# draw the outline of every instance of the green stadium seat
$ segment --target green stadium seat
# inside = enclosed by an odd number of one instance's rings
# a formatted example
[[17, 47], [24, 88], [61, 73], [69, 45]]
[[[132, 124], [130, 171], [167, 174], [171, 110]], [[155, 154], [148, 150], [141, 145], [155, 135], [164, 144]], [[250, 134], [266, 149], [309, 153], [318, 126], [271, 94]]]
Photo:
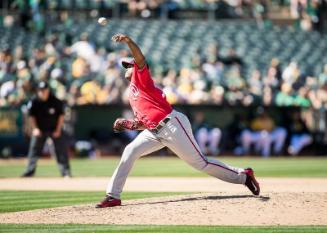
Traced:
[[[224, 21], [217, 22], [213, 21], [208, 22], [187, 20], [174, 21], [132, 20], [111, 20], [110, 24], [105, 27], [101, 27], [91, 20], [80, 22], [72, 27], [61, 25], [52, 25], [47, 28], [48, 32], [55, 31], [59, 31], [60, 38], [65, 38], [67, 33], [73, 36], [73, 42], [78, 41], [81, 34], [86, 31], [90, 36], [90, 39], [98, 46], [102, 46], [114, 49], [123, 48], [123, 45], [116, 45], [107, 42], [117, 32], [127, 33], [133, 37], [140, 45], [146, 54], [153, 63], [154, 66], [171, 67], [179, 68], [184, 65], [188, 65], [190, 59], [199, 50], [203, 52], [210, 43], [218, 43], [222, 54], [226, 54], [229, 48], [234, 48], [246, 63], [246, 70], [251, 69], [248, 67], [257, 67], [264, 72], [273, 57], [277, 57], [282, 61], [283, 65], [287, 64], [293, 59], [298, 60], [303, 62], [305, 68], [312, 70], [316, 75], [321, 71], [321, 67], [327, 62], [327, 58], [324, 51], [327, 51], [327, 36], [315, 32], [311, 33], [304, 32], [287, 27], [282, 27], [274, 26], [269, 30], [259, 29], [254, 22]], [[23, 45], [25, 50], [30, 52], [36, 46], [44, 42], [44, 38], [40, 37], [36, 34], [24, 31], [18, 28], [5, 29], [0, 26], [0, 32], [2, 36], [0, 39], [0, 48], [12, 48], [18, 45]], [[77, 8], [84, 9], [91, 7], [97, 7], [98, 5], [92, 1], [86, 1], [78, 0], [74, 1], [62, 0], [58, 2], [58, 7], [65, 8], [71, 7], [75, 4]], [[201, 1], [181, 1], [181, 5], [201, 6]], [[112, 1], [103, 1], [108, 6], [114, 4]]]

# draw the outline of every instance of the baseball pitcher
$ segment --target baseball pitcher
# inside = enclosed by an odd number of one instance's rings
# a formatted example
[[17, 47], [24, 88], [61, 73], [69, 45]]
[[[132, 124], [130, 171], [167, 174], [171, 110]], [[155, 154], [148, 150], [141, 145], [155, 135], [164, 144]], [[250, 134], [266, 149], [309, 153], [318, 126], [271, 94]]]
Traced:
[[129, 102], [134, 113], [135, 119], [124, 119], [120, 118], [116, 120], [113, 127], [115, 131], [134, 130], [142, 130], [142, 132], [125, 148], [120, 162], [109, 182], [106, 191], [107, 195], [101, 202], [96, 205], [96, 208], [112, 207], [121, 205], [120, 195], [123, 189], [126, 179], [136, 160], [142, 156], [149, 154], [162, 148], [167, 147], [179, 157], [195, 168], [217, 178], [227, 182], [238, 184], [243, 184], [248, 187], [254, 195], [259, 195], [260, 191], [259, 183], [255, 179], [253, 170], [250, 168], [245, 169], [233, 167], [216, 160], [210, 160], [202, 153], [193, 135], [190, 122], [184, 114], [174, 110], [166, 100], [164, 93], [154, 85], [146, 60], [140, 49], [131, 38], [122, 34], [117, 34], [111, 38], [115, 42], [127, 44], [134, 58], [134, 62], [123, 61], [122, 66], [126, 69], [125, 78], [130, 82], [129, 89]]

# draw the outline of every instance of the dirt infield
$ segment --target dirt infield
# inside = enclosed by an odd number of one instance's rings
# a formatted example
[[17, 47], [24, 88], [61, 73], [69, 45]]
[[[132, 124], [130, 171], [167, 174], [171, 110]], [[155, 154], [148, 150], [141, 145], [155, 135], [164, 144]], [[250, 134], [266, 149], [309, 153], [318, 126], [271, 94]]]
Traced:
[[[327, 179], [320, 179], [308, 178], [304, 179], [274, 178], [263, 178], [259, 180], [262, 186], [262, 195], [258, 197], [251, 196], [244, 186], [225, 183], [212, 178], [145, 178], [129, 177], [125, 191], [195, 191], [203, 193], [157, 198], [151, 198], [140, 200], [134, 200], [123, 202], [123, 206], [106, 209], [95, 209], [93, 204], [83, 205], [0, 214], [0, 223], [57, 223], [124, 224], [197, 225], [327, 225]], [[104, 190], [108, 178], [77, 178], [66, 180], [55, 178], [35, 178], [31, 179], [0, 179], [0, 190], [8, 189], [25, 190]]]
[[[248, 193], [244, 186], [227, 183], [210, 177], [193, 178], [177, 177], [128, 177], [124, 190], [125, 191], [161, 192], [224, 192], [232, 194], [235, 193]], [[21, 190], [66, 191], [104, 191], [109, 180], [107, 177], [84, 177], [82, 178], [73, 178], [69, 179], [57, 178], [0, 178], [0, 190]], [[262, 192], [268, 194], [274, 192], [288, 192], [295, 193], [312, 192], [327, 193], [327, 178], [259, 178]]]

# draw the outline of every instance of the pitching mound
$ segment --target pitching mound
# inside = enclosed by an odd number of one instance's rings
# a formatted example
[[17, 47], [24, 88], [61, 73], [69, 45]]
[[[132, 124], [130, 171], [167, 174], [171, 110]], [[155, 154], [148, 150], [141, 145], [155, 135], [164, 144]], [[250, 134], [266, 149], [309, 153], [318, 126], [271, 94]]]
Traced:
[[272, 193], [257, 197], [251, 195], [223, 193], [207, 193], [205, 194], [187, 195], [129, 201], [124, 202], [122, 206], [118, 207], [102, 209], [95, 209], [93, 205], [79, 205], [66, 207], [2, 214], [0, 216], [0, 223], [32, 223], [53, 224], [58, 223], [63, 224], [67, 223], [90, 224], [147, 224], [170, 225], [282, 225], [327, 225], [327, 193]]
[[[158, 192], [162, 191], [183, 192], [197, 192], [198, 194], [174, 196], [139, 200], [123, 201], [123, 206], [113, 208], [99, 209], [94, 208], [95, 203], [83, 205], [0, 214], [0, 223], [38, 223], [46, 224], [57, 223], [61, 224], [68, 223], [95, 224], [131, 224], [186, 225], [327, 225], [327, 179], [321, 178], [259, 178], [262, 189], [262, 196], [254, 198], [244, 186], [231, 184], [207, 177], [203, 178], [187, 178], [129, 177], [124, 191], [145, 191]], [[103, 190], [109, 178], [75, 178], [71, 179], [51, 178], [43, 178], [21, 179], [9, 178], [0, 180], [0, 190], [93, 190]]]

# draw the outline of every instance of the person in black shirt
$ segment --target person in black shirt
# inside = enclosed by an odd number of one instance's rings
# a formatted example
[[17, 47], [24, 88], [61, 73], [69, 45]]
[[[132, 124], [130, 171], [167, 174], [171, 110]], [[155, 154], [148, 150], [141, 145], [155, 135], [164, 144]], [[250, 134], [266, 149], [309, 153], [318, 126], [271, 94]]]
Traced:
[[66, 144], [62, 134], [62, 128], [64, 121], [64, 110], [63, 112], [64, 105], [62, 101], [58, 99], [51, 93], [47, 83], [42, 81], [38, 84], [37, 93], [37, 97], [31, 100], [28, 105], [30, 123], [32, 127], [32, 133], [28, 155], [28, 165], [26, 170], [21, 177], [30, 177], [34, 175], [36, 168], [37, 161], [42, 152], [46, 140], [50, 137], [53, 141], [55, 147], [56, 157], [62, 177], [67, 177], [71, 176]]

